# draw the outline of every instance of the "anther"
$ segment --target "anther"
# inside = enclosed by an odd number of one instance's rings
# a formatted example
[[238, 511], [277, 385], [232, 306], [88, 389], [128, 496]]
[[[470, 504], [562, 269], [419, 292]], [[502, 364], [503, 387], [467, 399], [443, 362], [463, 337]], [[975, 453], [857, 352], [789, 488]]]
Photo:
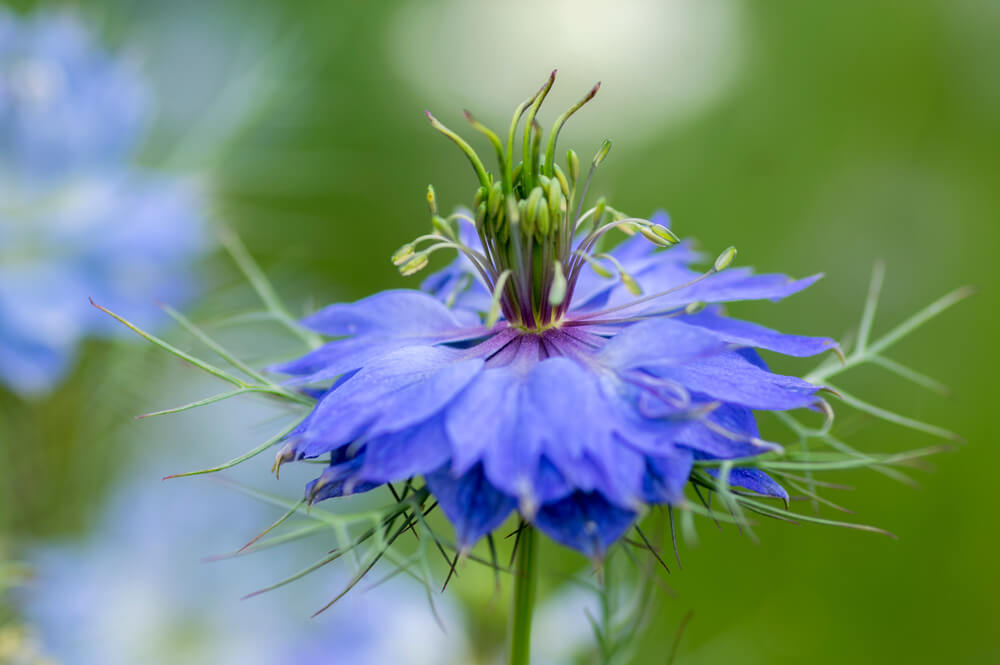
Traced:
[[726, 269], [731, 264], [737, 253], [736, 247], [730, 246], [719, 255], [714, 262], [713, 267], [716, 272], [720, 272]]

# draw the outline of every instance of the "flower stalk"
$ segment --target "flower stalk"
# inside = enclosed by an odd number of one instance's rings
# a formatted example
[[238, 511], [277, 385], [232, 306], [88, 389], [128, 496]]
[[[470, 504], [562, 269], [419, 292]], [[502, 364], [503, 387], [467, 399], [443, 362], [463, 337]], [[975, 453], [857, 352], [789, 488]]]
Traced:
[[509, 665], [530, 665], [531, 627], [536, 596], [537, 576], [535, 546], [535, 530], [529, 525], [525, 525], [519, 535], [516, 554], [515, 585], [512, 612], [510, 621], [511, 631], [511, 645]]

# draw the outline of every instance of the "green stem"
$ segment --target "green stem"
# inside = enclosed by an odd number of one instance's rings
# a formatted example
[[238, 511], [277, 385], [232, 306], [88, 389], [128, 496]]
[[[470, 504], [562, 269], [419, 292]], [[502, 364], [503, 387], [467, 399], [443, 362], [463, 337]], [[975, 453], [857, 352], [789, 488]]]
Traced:
[[531, 526], [525, 526], [521, 532], [518, 545], [515, 575], [515, 585], [511, 623], [511, 647], [509, 665], [530, 665], [531, 624], [536, 594], [537, 574], [535, 563], [535, 532]]

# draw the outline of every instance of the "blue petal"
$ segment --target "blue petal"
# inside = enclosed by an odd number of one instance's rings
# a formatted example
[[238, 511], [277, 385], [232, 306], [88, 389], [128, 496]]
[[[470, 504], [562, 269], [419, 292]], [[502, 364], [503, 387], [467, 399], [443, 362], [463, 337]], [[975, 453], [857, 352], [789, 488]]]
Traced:
[[366, 365], [371, 361], [403, 347], [414, 345], [410, 338], [400, 337], [385, 337], [373, 339], [367, 336], [359, 336], [331, 342], [289, 362], [269, 367], [269, 371], [298, 377], [288, 383], [315, 383], [330, 379]]
[[444, 417], [439, 415], [411, 428], [371, 439], [366, 443], [364, 462], [359, 475], [366, 480], [385, 482], [403, 480], [430, 472], [446, 463], [451, 458], [451, 445], [444, 428]]
[[609, 546], [621, 537], [633, 523], [636, 517], [635, 512], [617, 507], [609, 502], [598, 493], [587, 493], [577, 492], [568, 497], [556, 502], [543, 505], [535, 518], [534, 523], [539, 529], [555, 541], [579, 551], [593, 559], [601, 558]]
[[[451, 306], [456, 310], [466, 310], [470, 312], [484, 312], [489, 309], [491, 302], [491, 293], [484, 285], [479, 273], [465, 254], [459, 253], [455, 260], [445, 268], [429, 276], [421, 285], [421, 289], [431, 294], [443, 302], [453, 301]], [[482, 245], [478, 235], [471, 225], [463, 223], [459, 226], [460, 241], [466, 246], [477, 251], [482, 251]]]
[[750, 409], [730, 404], [723, 404], [706, 416], [711, 422], [731, 433], [732, 438], [696, 422], [678, 434], [675, 440], [677, 444], [698, 452], [700, 458], [711, 458], [722, 459], [754, 456], [767, 451], [769, 447], [765, 445], [755, 445], [752, 441], [759, 440], [759, 433], [753, 413]]
[[[776, 301], [805, 289], [822, 276], [817, 275], [799, 280], [793, 280], [782, 274], [766, 274], [754, 275], [749, 268], [730, 268], [686, 287], [638, 305], [615, 316], [633, 316], [676, 309], [694, 302], [719, 303], [747, 300], [769, 299]], [[635, 276], [646, 296], [680, 287], [698, 277], [700, 273], [691, 270], [678, 263], [660, 260]], [[621, 306], [631, 303], [637, 298], [622, 287], [609, 292], [604, 302], [597, 301], [586, 304], [587, 309]]]
[[314, 457], [351, 442], [363, 436], [375, 437], [383, 434], [400, 431], [418, 424], [438, 413], [483, 368], [483, 360], [476, 358], [463, 358], [460, 352], [440, 347], [406, 347], [381, 358], [362, 369], [336, 389], [330, 391], [316, 407], [308, 427], [296, 447], [297, 457]]
[[433, 274], [421, 283], [421, 289], [429, 293], [444, 303], [450, 303], [452, 308], [456, 310], [466, 310], [472, 312], [484, 312], [488, 310], [491, 304], [491, 293], [483, 284], [479, 275], [466, 257], [463, 255], [447, 267]]
[[[454, 446], [453, 468], [460, 473], [481, 460], [490, 482], [508, 494], [519, 497], [524, 513], [530, 515], [540, 504], [565, 496], [571, 488], [602, 491], [610, 499], [624, 506], [634, 505], [639, 499], [644, 464], [641, 455], [616, 437], [621, 433], [635, 433], [608, 404], [620, 399], [601, 390], [596, 372], [566, 358], [556, 357], [544, 360], [527, 370], [513, 366], [489, 368], [482, 372], [448, 408], [446, 427]], [[553, 473], [548, 473], [545, 464], [550, 465]]]
[[607, 342], [596, 356], [604, 366], [620, 370], [642, 367], [674, 365], [686, 362], [695, 358], [711, 356], [725, 351], [728, 347], [727, 343], [695, 326], [685, 325], [671, 319], [653, 319], [629, 326]]
[[465, 473], [483, 458], [485, 451], [491, 449], [501, 450], [511, 449], [509, 454], [514, 455], [519, 450], [518, 422], [520, 381], [518, 375], [508, 368], [488, 368], [480, 373], [455, 400], [447, 412], [445, 425], [449, 437], [454, 444], [453, 469], [457, 474]]
[[372, 334], [382, 336], [418, 336], [478, 325], [478, 321], [449, 309], [431, 296], [420, 291], [400, 289], [381, 292], [353, 303], [340, 303], [331, 305], [301, 321], [304, 326], [327, 335], [339, 337]]
[[368, 482], [358, 479], [358, 472], [364, 461], [364, 451], [355, 454], [342, 451], [332, 455], [330, 464], [318, 478], [308, 483], [305, 489], [305, 497], [310, 504], [331, 498], [366, 492], [380, 486], [381, 482]]
[[516, 505], [513, 498], [496, 489], [486, 478], [481, 466], [477, 466], [461, 476], [454, 475], [444, 467], [432, 473], [426, 475], [426, 483], [454, 528], [459, 548], [465, 550], [469, 549], [481, 538], [501, 525]]
[[453, 328], [417, 336], [400, 334], [395, 336], [367, 334], [333, 341], [290, 362], [269, 367], [269, 371], [296, 376], [285, 383], [302, 384], [322, 382], [360, 368], [396, 350], [409, 346], [423, 346], [440, 343], [464, 341], [482, 336], [486, 332], [481, 328]]
[[711, 303], [765, 299], [776, 301], [796, 293], [807, 288], [820, 279], [824, 275], [818, 274], [798, 280], [794, 280], [782, 274], [763, 274], [755, 275], [748, 269], [735, 268], [726, 270], [710, 277], [688, 289], [682, 291], [686, 302], [701, 301]]
[[688, 481], [693, 461], [693, 454], [689, 451], [679, 448], [674, 448], [669, 454], [646, 458], [646, 469], [643, 481], [643, 500], [649, 503], [675, 503], [683, 497], [683, 490]]
[[[657, 250], [649, 241], [637, 234], [618, 246], [610, 252], [639, 283], [646, 293], [652, 293], [689, 280], [697, 274], [687, 270], [684, 266], [701, 258], [700, 254], [694, 250], [690, 243], [686, 242], [666, 250]], [[579, 311], [590, 310], [623, 303], [635, 298], [617, 278], [607, 278], [596, 274], [592, 268], [585, 266], [581, 271], [573, 293], [573, 309]], [[661, 274], [665, 271], [668, 284], [663, 286], [664, 279]]]
[[679, 366], [655, 369], [654, 373], [675, 380], [693, 391], [703, 393], [712, 398], [755, 409], [785, 410], [815, 405], [817, 387], [799, 378], [775, 374], [763, 370], [737, 353], [725, 353]]
[[[732, 487], [746, 489], [762, 495], [780, 498], [788, 503], [789, 495], [784, 488], [764, 472], [755, 468], [738, 467], [730, 469], [728, 484]], [[714, 477], [718, 478], [720, 473], [718, 468], [706, 467], [706, 471]]]
[[643, 469], [642, 455], [623, 444], [619, 437], [619, 433], [632, 433], [631, 429], [625, 427], [615, 410], [609, 407], [616, 404], [619, 397], [603, 388], [595, 371], [567, 358], [556, 357], [540, 362], [526, 379], [521, 410], [519, 436], [531, 450], [537, 450], [546, 455], [572, 486], [582, 491], [599, 490], [610, 500], [627, 508], [638, 503]]
[[837, 343], [830, 338], [790, 335], [784, 334], [753, 323], [722, 316], [714, 312], [705, 311], [695, 315], [683, 316], [678, 322], [702, 328], [719, 339], [731, 343], [765, 349], [791, 356], [804, 357], [815, 355], [836, 347]]

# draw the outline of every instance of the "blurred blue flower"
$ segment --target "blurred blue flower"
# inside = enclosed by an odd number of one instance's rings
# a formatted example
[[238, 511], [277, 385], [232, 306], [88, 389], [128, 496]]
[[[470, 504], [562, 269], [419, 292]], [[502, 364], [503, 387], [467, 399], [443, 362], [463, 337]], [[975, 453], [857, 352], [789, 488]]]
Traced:
[[185, 663], [220, 665], [281, 665], [291, 663], [373, 665], [433, 665], [465, 663], [459, 613], [443, 598], [436, 600], [437, 612], [452, 630], [447, 636], [436, 624], [423, 589], [402, 575], [377, 588], [345, 598], [328, 616], [314, 621], [307, 617], [317, 585], [304, 585], [242, 601], [241, 597], [260, 583], [274, 580], [280, 570], [301, 568], [306, 549], [287, 546], [224, 562], [208, 563], [202, 557], [233, 550], [232, 531], [218, 529], [220, 522], [252, 534], [272, 518], [264, 507], [224, 487], [186, 483], [148, 484], [149, 468], [134, 469], [131, 482], [118, 489], [97, 526], [84, 541], [43, 548], [34, 555], [35, 580], [20, 593], [25, 616], [38, 634], [43, 650], [57, 662], [75, 665], [149, 665]]
[[53, 176], [105, 167], [115, 170], [136, 146], [150, 117], [150, 93], [138, 71], [126, 60], [113, 57], [101, 49], [87, 29], [72, 15], [43, 13], [21, 18], [5, 8], [0, 8], [0, 168], [17, 178]]
[[78, 340], [88, 335], [118, 331], [87, 303], [88, 296], [106, 305], [134, 312], [145, 325], [155, 324], [157, 300], [181, 301], [193, 292], [188, 261], [203, 245], [204, 209], [201, 195], [195, 184], [138, 168], [129, 162], [152, 111], [146, 86], [130, 65], [103, 52], [78, 21], [68, 14], [43, 14], [22, 18], [0, 8], [0, 382], [24, 395], [48, 392], [69, 369]]

